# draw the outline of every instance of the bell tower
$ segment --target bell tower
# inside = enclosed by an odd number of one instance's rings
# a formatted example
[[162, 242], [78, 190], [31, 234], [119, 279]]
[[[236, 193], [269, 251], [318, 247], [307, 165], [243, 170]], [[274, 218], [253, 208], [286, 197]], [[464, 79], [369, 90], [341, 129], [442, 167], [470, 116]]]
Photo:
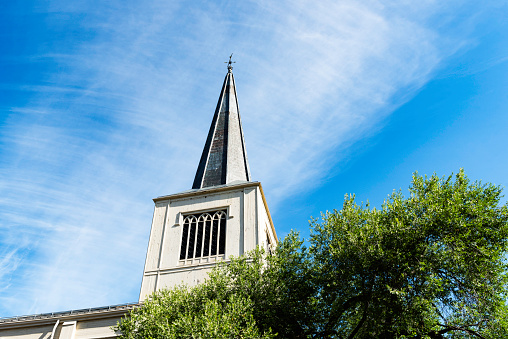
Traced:
[[227, 260], [231, 256], [239, 256], [259, 246], [267, 248], [277, 243], [277, 237], [265, 198], [261, 184], [251, 180], [238, 105], [235, 82], [232, 71], [232, 62], [230, 57], [227, 72], [191, 190], [160, 197], [154, 199], [155, 206], [140, 294], [140, 302], [156, 290], [181, 284], [195, 285], [206, 279], [207, 273], [218, 261]]

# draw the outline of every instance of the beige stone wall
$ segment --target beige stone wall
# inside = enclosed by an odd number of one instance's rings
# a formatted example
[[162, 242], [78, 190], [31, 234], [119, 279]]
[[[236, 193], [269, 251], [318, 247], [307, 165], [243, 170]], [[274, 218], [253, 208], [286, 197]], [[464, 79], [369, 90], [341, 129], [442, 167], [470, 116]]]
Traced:
[[0, 338], [4, 339], [5, 338], [9, 338], [32, 339], [50, 339], [54, 325], [48, 324], [46, 325], [37, 326], [29, 327], [21, 327], [5, 329], [0, 328]]
[[12, 321], [14, 322], [0, 324], [0, 339], [7, 339], [75, 339], [92, 338], [96, 339], [103, 338], [113, 338], [118, 335], [111, 329], [122, 317], [124, 313], [120, 313], [116, 312], [113, 316], [107, 312], [100, 314], [90, 314], [53, 319], [41, 319], [25, 320], [20, 322]]
[[[259, 246], [267, 247], [267, 235], [275, 245], [277, 239], [260, 184], [256, 182], [245, 182], [240, 184], [186, 192], [155, 199], [155, 207], [139, 301], [145, 300], [150, 294], [159, 289], [182, 284], [193, 286], [203, 281], [212, 267], [220, 260], [226, 260], [231, 256], [239, 256]], [[221, 256], [199, 258], [184, 263], [179, 259], [183, 225], [183, 217], [187, 214], [197, 213], [216, 210], [226, 210], [227, 215], [226, 228], [226, 241], [225, 254]]]

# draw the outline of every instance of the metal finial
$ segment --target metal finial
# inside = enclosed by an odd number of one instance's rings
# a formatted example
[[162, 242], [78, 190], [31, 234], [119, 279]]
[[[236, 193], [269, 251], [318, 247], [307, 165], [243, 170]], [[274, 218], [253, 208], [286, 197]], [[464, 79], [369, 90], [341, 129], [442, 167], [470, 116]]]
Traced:
[[227, 69], [228, 67], [228, 73], [231, 73], [232, 69], [233, 69], [232, 64], [235, 63], [237, 63], [231, 60], [232, 58], [233, 53], [232, 53], [229, 58], [229, 60], [230, 61], [224, 62], [228, 64]]

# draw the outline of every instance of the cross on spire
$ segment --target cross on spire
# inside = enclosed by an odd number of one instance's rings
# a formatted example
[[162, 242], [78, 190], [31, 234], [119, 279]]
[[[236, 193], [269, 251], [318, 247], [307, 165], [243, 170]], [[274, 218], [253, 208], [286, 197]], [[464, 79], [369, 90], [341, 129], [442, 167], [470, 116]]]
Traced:
[[224, 62], [228, 64], [227, 69], [228, 67], [228, 73], [231, 73], [232, 69], [233, 69], [232, 64], [233, 63], [237, 63], [231, 60], [232, 58], [233, 53], [232, 53], [229, 58], [229, 60], [230, 61]]

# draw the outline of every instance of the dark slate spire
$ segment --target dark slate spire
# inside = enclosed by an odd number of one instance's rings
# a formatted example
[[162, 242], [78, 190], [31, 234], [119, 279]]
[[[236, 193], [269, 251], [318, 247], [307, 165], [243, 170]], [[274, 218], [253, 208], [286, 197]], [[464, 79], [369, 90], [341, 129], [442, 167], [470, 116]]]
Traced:
[[232, 71], [233, 70], [231, 56], [228, 65], [228, 72], [225, 78], [210, 129], [196, 174], [192, 189], [198, 189], [213, 186], [228, 184], [235, 181], [251, 181], [241, 122], [237, 99], [235, 83]]

